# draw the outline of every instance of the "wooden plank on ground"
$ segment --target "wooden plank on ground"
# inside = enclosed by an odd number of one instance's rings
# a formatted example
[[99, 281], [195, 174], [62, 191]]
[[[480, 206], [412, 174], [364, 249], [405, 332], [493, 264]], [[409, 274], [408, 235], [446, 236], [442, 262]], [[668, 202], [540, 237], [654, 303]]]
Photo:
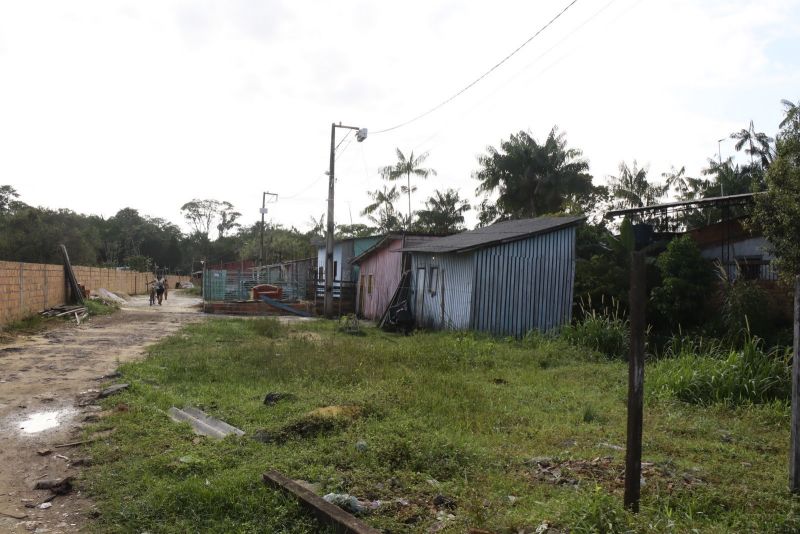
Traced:
[[343, 534], [380, 534], [380, 531], [369, 526], [351, 514], [328, 502], [309, 490], [277, 471], [271, 470], [263, 475], [263, 481], [271, 487], [292, 493], [299, 501], [301, 505], [308, 509], [321, 521]]

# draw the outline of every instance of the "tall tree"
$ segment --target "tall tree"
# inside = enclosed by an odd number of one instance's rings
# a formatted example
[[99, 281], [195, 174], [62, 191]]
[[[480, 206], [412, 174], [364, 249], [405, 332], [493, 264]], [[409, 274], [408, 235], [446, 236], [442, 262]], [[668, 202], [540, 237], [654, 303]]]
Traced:
[[11, 210], [15, 202], [15, 198], [19, 198], [19, 194], [17, 192], [12, 186], [8, 185], [2, 185], [0, 188], [0, 215], [1, 215]]
[[753, 222], [762, 229], [779, 261], [782, 271], [791, 275], [800, 274], [800, 121], [795, 107], [787, 109], [786, 115], [781, 124], [781, 130], [777, 137], [775, 160], [766, 172], [767, 193], [756, 196], [756, 204], [753, 214]]
[[738, 151], [747, 145], [744, 152], [750, 155], [751, 163], [751, 167], [755, 166], [754, 156], [758, 156], [759, 162], [763, 168], [768, 168], [772, 160], [772, 143], [775, 141], [762, 132], [756, 132], [753, 121], [751, 120], [748, 128], [732, 133], [730, 137], [736, 140], [735, 149]]
[[438, 190], [425, 203], [426, 209], [419, 211], [416, 226], [420, 230], [431, 233], [444, 234], [454, 233], [463, 230], [464, 214], [472, 208], [467, 201], [460, 198], [458, 191], [448, 188], [444, 193]]
[[373, 202], [367, 206], [362, 210], [361, 215], [365, 215], [377, 226], [379, 231], [384, 232], [389, 232], [401, 229], [403, 221], [397, 212], [394, 207], [394, 202], [398, 199], [400, 194], [395, 185], [390, 189], [383, 185], [383, 189], [374, 191], [368, 193]]
[[782, 99], [781, 102], [785, 109], [785, 115], [778, 127], [782, 129], [792, 127], [800, 130], [800, 100], [797, 105], [786, 99]]
[[648, 175], [648, 167], [639, 167], [637, 161], [634, 159], [631, 166], [624, 162], [619, 163], [619, 176], [609, 176], [609, 189], [612, 196], [616, 199], [615, 204], [617, 208], [636, 208], [658, 203], [668, 190], [668, 186], [649, 182]]
[[224, 201], [219, 203], [217, 210], [218, 211], [219, 223], [216, 225], [219, 233], [218, 236], [220, 239], [224, 237], [227, 232], [241, 225], [236, 220], [241, 217], [241, 213], [235, 210], [233, 205], [230, 202]]
[[[581, 158], [581, 150], [567, 147], [565, 136], [554, 126], [543, 143], [538, 143], [529, 132], [523, 131], [511, 135], [508, 140], [501, 141], [499, 150], [489, 145], [486, 153], [478, 157], [480, 168], [472, 176], [481, 182], [475, 193], [485, 195], [480, 207], [480, 223], [484, 225], [499, 220], [535, 217], [542, 214], [563, 211], [568, 200], [576, 201], [590, 196], [595, 189], [588, 171], [588, 163]], [[497, 201], [492, 201], [489, 196], [497, 193]]]
[[409, 153], [408, 157], [398, 148], [396, 148], [397, 162], [393, 165], [387, 166], [381, 169], [381, 173], [385, 179], [394, 181], [405, 177], [407, 181], [407, 185], [401, 185], [401, 192], [408, 195], [408, 212], [407, 219], [410, 224], [413, 218], [413, 213], [411, 207], [411, 193], [416, 191], [416, 186], [412, 186], [411, 181], [412, 175], [419, 178], [426, 178], [437, 174], [434, 169], [422, 167], [429, 155], [428, 151], [415, 156], [413, 150]]
[[180, 209], [184, 217], [196, 233], [205, 235], [207, 237], [209, 236], [213, 222], [217, 215], [220, 202], [216, 200], [207, 200], [194, 199], [184, 204]]

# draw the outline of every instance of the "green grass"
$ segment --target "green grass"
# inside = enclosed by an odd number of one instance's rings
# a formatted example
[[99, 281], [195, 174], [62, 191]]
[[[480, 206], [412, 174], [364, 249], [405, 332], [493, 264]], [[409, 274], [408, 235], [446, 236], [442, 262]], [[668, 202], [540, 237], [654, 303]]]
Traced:
[[[320, 493], [339, 492], [385, 503], [363, 519], [386, 532], [427, 532], [440, 509], [453, 515], [443, 532], [465, 532], [470, 526], [500, 532], [531, 532], [542, 523], [579, 532], [794, 532], [800, 525], [787, 489], [788, 409], [782, 404], [742, 407], [688, 405], [668, 396], [648, 395], [645, 408], [644, 461], [653, 463], [645, 471], [641, 513], [635, 516], [621, 509], [623, 452], [608, 445], [625, 445], [627, 366], [558, 340], [535, 335], [522, 342], [487, 338], [471, 334], [428, 333], [399, 337], [368, 328], [361, 338], [338, 332], [334, 322], [306, 322], [286, 327], [269, 320], [213, 320], [190, 326], [152, 348], [147, 360], [122, 366], [123, 380], [133, 384], [128, 392], [107, 401], [109, 408], [123, 402], [130, 408], [105, 418], [90, 431], [114, 428], [113, 434], [89, 446], [94, 462], [81, 484], [103, 512], [94, 524], [100, 532], [323, 532], [316, 521], [285, 496], [264, 486], [260, 475], [271, 468], [318, 485]], [[195, 438], [188, 426], [171, 423], [164, 413], [170, 406], [194, 405], [246, 431], [246, 436], [216, 441]], [[358, 406], [361, 412], [355, 417], [321, 422], [306, 415], [310, 410], [329, 405]], [[291, 397], [266, 406], [262, 401], [268, 392], [291, 393]], [[440, 493], [455, 502], [452, 509], [437, 508], [432, 502]], [[556, 469], [544, 472], [534, 457]]]
[[118, 306], [112, 304], [108, 304], [100, 301], [94, 300], [86, 300], [85, 304], [90, 315], [91, 316], [96, 316], [109, 315], [119, 310]]

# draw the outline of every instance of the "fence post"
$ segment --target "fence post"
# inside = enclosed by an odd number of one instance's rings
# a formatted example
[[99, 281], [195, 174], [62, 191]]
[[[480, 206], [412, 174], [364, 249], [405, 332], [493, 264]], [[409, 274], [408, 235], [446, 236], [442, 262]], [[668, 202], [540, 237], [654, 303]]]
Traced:
[[645, 329], [645, 315], [646, 287], [644, 253], [640, 251], [631, 254], [631, 263], [629, 303], [630, 321], [630, 344], [628, 386], [627, 430], [625, 480], [624, 505], [634, 513], [639, 512], [642, 443]]
[[800, 275], [795, 277], [794, 296], [793, 341], [793, 359], [792, 363], [791, 432], [790, 461], [790, 491], [795, 494], [800, 493]]

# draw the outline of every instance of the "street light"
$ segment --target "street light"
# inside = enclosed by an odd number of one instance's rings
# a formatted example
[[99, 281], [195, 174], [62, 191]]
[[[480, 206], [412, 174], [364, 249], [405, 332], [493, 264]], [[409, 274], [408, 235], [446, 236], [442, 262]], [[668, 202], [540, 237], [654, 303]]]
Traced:
[[330, 319], [333, 315], [333, 263], [334, 235], [334, 189], [335, 179], [334, 172], [336, 143], [335, 145], [336, 132], [336, 128], [348, 129], [356, 131], [356, 138], [358, 142], [362, 142], [367, 138], [368, 132], [367, 128], [363, 128], [333, 123], [331, 125], [331, 136], [329, 173], [329, 187], [327, 217], [326, 239], [325, 278], [324, 303], [324, 315]]

